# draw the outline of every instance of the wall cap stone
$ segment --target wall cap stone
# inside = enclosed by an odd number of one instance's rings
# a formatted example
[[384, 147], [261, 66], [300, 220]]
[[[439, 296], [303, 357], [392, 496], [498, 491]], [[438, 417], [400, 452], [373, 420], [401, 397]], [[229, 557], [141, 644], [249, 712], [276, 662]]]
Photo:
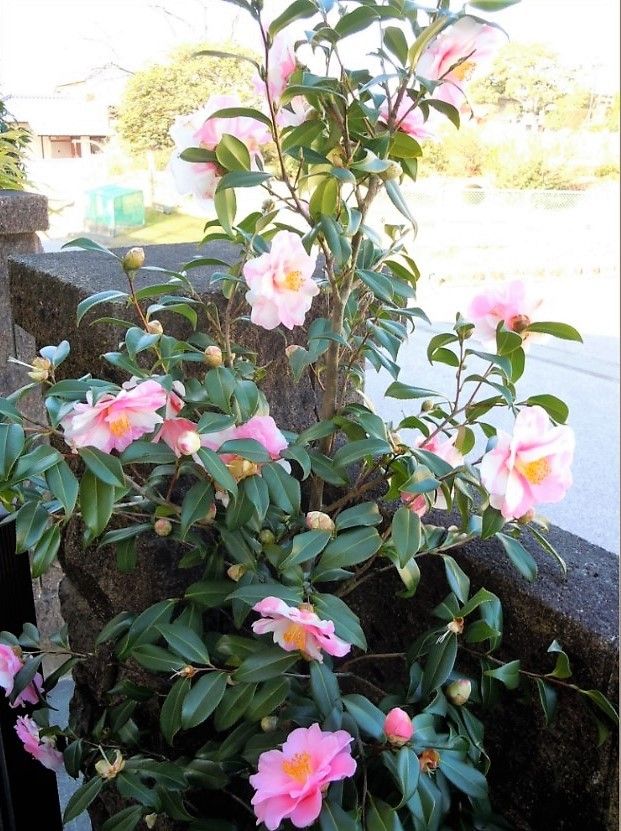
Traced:
[[0, 189], [0, 235], [30, 233], [45, 230], [49, 227], [48, 212], [48, 198], [40, 194], [23, 191]]

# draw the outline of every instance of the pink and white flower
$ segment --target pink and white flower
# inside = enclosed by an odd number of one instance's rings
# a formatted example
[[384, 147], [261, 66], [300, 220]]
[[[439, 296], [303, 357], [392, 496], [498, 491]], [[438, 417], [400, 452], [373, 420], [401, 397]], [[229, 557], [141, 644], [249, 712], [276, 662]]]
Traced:
[[410, 510], [421, 518], [429, 511], [429, 504], [424, 494], [420, 494], [410, 493], [404, 490], [401, 494], [401, 502]]
[[432, 81], [441, 81], [441, 85], [434, 91], [432, 97], [449, 103], [459, 108], [464, 102], [463, 84], [472, 74], [475, 68], [492, 57], [502, 42], [502, 31], [492, 26], [481, 23], [471, 17], [464, 16], [441, 32], [424, 51], [419, 60], [416, 69], [417, 75]]
[[282, 127], [294, 127], [299, 126], [306, 121], [313, 108], [303, 96], [294, 96], [287, 106], [279, 109], [276, 117], [278, 124]]
[[393, 708], [389, 712], [386, 717], [384, 725], [384, 732], [389, 742], [396, 747], [400, 747], [409, 742], [413, 735], [414, 729], [412, 721], [409, 715], [402, 708]]
[[36, 759], [47, 768], [54, 771], [62, 770], [63, 766], [63, 755], [56, 749], [54, 737], [48, 736], [41, 736], [39, 728], [35, 721], [27, 716], [22, 717], [18, 717], [15, 726], [16, 732], [23, 744], [24, 750]]
[[496, 347], [496, 330], [499, 324], [503, 323], [507, 329], [522, 335], [523, 340], [531, 337], [524, 329], [533, 322], [534, 317], [542, 304], [542, 299], [533, 295], [522, 281], [516, 280], [489, 289], [473, 298], [468, 309], [468, 317], [475, 325], [474, 334], [486, 348], [495, 351]]
[[312, 298], [319, 293], [319, 288], [313, 278], [316, 262], [316, 254], [312, 256], [307, 254], [298, 235], [288, 231], [279, 231], [273, 238], [270, 251], [251, 260], [244, 265], [243, 274], [249, 288], [246, 298], [252, 308], [251, 321], [257, 325], [270, 330], [281, 324], [290, 329], [304, 323], [305, 316], [312, 304]]
[[[281, 32], [275, 38], [270, 49], [267, 78], [267, 90], [272, 101], [277, 103], [284, 91], [290, 77], [296, 69], [296, 58], [294, 44], [285, 33]], [[255, 91], [262, 96], [266, 96], [266, 83], [258, 75], [255, 79]]]
[[[0, 685], [9, 697], [13, 691], [15, 678], [25, 664], [21, 656], [21, 650], [5, 644], [0, 644]], [[37, 672], [30, 683], [24, 688], [10, 705], [14, 708], [28, 704], [36, 704], [39, 700], [39, 695], [42, 691], [43, 679], [41, 674]]]
[[463, 463], [463, 455], [455, 446], [457, 434], [447, 437], [444, 434], [438, 433], [430, 438], [422, 437], [418, 437], [415, 441], [415, 446], [421, 449], [432, 453], [453, 467], [457, 467]]
[[[423, 113], [419, 107], [413, 107], [413, 103], [410, 98], [405, 97], [401, 102], [397, 111], [395, 122], [395, 126], [405, 133], [418, 140], [430, 139], [434, 138], [434, 134], [425, 120]], [[383, 123], [388, 124], [390, 113], [387, 100], [380, 106], [380, 119]]]
[[263, 617], [253, 623], [252, 628], [255, 633], [261, 635], [273, 632], [273, 640], [285, 651], [300, 651], [307, 660], [316, 660], [323, 663], [322, 650], [331, 655], [341, 657], [349, 653], [352, 646], [336, 636], [333, 621], [319, 619], [310, 604], [303, 604], [298, 608], [288, 606], [285, 602], [271, 595], [258, 603], [252, 608]]
[[[174, 453], [178, 459], [183, 455], [191, 455], [196, 453], [201, 446], [201, 441], [202, 437], [198, 434], [196, 424], [188, 419], [179, 417], [180, 418], [169, 418], [165, 419], [160, 429], [154, 437], [153, 442], [164, 441]], [[188, 440], [189, 436], [198, 438], [192, 442], [190, 447]]]
[[545, 410], [539, 406], [530, 406], [522, 409], [516, 418], [512, 435], [499, 429], [497, 445], [483, 457], [480, 468], [482, 484], [490, 494], [490, 504], [501, 512], [506, 519], [518, 519], [539, 503], [551, 503], [560, 501], [572, 483], [571, 467], [575, 442], [573, 431], [567, 426], [553, 426]]
[[263, 146], [271, 140], [271, 136], [265, 124], [248, 117], [222, 118], [210, 118], [218, 110], [243, 106], [241, 102], [236, 96], [217, 95], [211, 97], [203, 107], [191, 114], [177, 117], [169, 132], [176, 147], [169, 166], [178, 191], [183, 195], [192, 195], [202, 202], [208, 202], [213, 198], [222, 170], [216, 162], [187, 162], [181, 158], [181, 153], [188, 148], [197, 147], [214, 151], [224, 134], [232, 135], [244, 143], [253, 157], [259, 157]]
[[122, 389], [117, 395], [105, 394], [94, 404], [92, 391], [87, 393], [87, 403], [76, 403], [71, 412], [61, 420], [65, 441], [74, 451], [82, 447], [94, 447], [109, 454], [112, 450], [123, 451], [135, 440], [152, 431], [164, 419], [156, 412], [166, 404], [168, 395], [161, 385], [153, 380], [147, 380], [129, 389]]
[[262, 753], [258, 761], [258, 772], [249, 778], [250, 784], [256, 791], [251, 801], [259, 824], [263, 822], [270, 831], [275, 831], [281, 827], [284, 820], [288, 819], [297, 828], [305, 828], [313, 824], [321, 812], [323, 796], [331, 782], [340, 781], [354, 775], [357, 767], [349, 746], [354, 738], [344, 730], [334, 732], [324, 731], [315, 723], [309, 727], [295, 729], [288, 736], [281, 750], [273, 750]]

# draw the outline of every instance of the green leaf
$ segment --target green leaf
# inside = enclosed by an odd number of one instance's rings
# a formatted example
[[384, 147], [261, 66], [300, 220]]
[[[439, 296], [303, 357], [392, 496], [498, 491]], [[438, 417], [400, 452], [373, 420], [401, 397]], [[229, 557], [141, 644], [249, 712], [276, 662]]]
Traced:
[[263, 464], [271, 461], [271, 456], [261, 443], [253, 439], [232, 439], [224, 443], [218, 450], [219, 453], [228, 453], [236, 455], [255, 463]]
[[513, 538], [498, 532], [495, 536], [500, 540], [507, 555], [517, 570], [528, 580], [532, 582], [536, 579], [538, 570], [536, 562], [532, 556], [521, 544], [521, 543]]
[[105, 625], [98, 635], [95, 641], [95, 645], [98, 646], [109, 640], [117, 639], [129, 629], [134, 618], [134, 616], [128, 612], [122, 612], [117, 615]]
[[[258, 721], [264, 717], [270, 715], [287, 699], [290, 689], [290, 683], [288, 678], [274, 678], [261, 685], [252, 700], [245, 714], [245, 719], [251, 721]], [[313, 666], [318, 662], [311, 662], [311, 677]]]
[[291, 553], [279, 564], [279, 571], [283, 572], [296, 565], [300, 565], [314, 558], [323, 551], [330, 540], [332, 535], [329, 531], [314, 530], [313, 530], [296, 535], [293, 539]]
[[566, 403], [560, 399], [552, 395], [546, 394], [540, 395], [530, 396], [525, 403], [531, 406], [536, 405], [541, 406], [550, 416], [553, 420], [561, 424], [565, 424], [569, 415], [569, 409]]
[[586, 698], [611, 721], [617, 727], [619, 723], [619, 716], [613, 705], [608, 700], [599, 690], [586, 690], [580, 689], [579, 691], [582, 696]]
[[133, 831], [142, 817], [143, 809], [141, 805], [134, 805], [126, 808], [117, 813], [105, 821], [102, 827], [102, 831]]
[[453, 558], [447, 555], [443, 555], [446, 576], [451, 589], [461, 603], [465, 603], [468, 598], [470, 587], [470, 581], [468, 577]]
[[185, 496], [182, 504], [181, 515], [181, 536], [184, 538], [193, 524], [207, 516], [208, 512], [213, 504], [215, 495], [212, 485], [208, 482], [202, 482], [198, 481], [192, 486]]
[[16, 537], [15, 550], [18, 554], [29, 550], [38, 543], [47, 527], [49, 520], [49, 516], [46, 510], [40, 505], [38, 501], [31, 501], [24, 504], [17, 513], [15, 521], [15, 533]]
[[285, 471], [278, 463], [265, 464], [262, 469], [261, 474], [268, 487], [271, 502], [279, 507], [286, 514], [294, 515], [298, 513], [300, 509], [301, 494], [299, 482]]
[[174, 654], [156, 645], [149, 643], [145, 643], [136, 646], [130, 651], [133, 658], [139, 665], [152, 672], [171, 674], [178, 671], [186, 664], [185, 660]]
[[283, 29], [295, 21], [301, 19], [310, 17], [317, 14], [317, 6], [310, 0], [295, 0], [295, 2], [289, 4], [283, 13], [274, 19], [269, 27], [269, 34], [272, 39]]
[[229, 591], [230, 599], [242, 601], [249, 606], [253, 606], [267, 597], [273, 596], [285, 601], [289, 605], [299, 605], [302, 601], [302, 593], [301, 588], [294, 586], [287, 586], [274, 582], [266, 582], [264, 583], [255, 583], [240, 587], [231, 593], [229, 584]]
[[171, 624], [162, 624], [157, 627], [166, 640], [169, 646], [173, 651], [187, 660], [190, 664], [209, 665], [210, 661], [209, 654], [203, 641], [195, 631], [179, 623], [176, 622]]
[[419, 158], [422, 154], [422, 150], [420, 144], [412, 137], [399, 129], [394, 135], [390, 147], [390, 156], [397, 159], [410, 159]]
[[184, 699], [182, 707], [182, 725], [185, 730], [190, 729], [204, 722], [213, 712], [221, 701], [227, 686], [227, 674], [223, 672], [209, 672], [198, 679]]
[[173, 685], [165, 699], [160, 712], [160, 727], [165, 740], [171, 746], [175, 736], [182, 726], [181, 719], [182, 706], [190, 688], [190, 678], [178, 678]]
[[98, 776], [96, 776], [85, 783], [76, 790], [69, 800], [63, 814], [63, 823], [66, 824], [81, 814], [94, 800], [100, 792], [104, 784], [104, 780]]
[[382, 540], [375, 528], [369, 527], [360, 527], [341, 534], [327, 545], [315, 570], [314, 579], [319, 579], [321, 575], [334, 569], [355, 565], [362, 562], [375, 554], [382, 545]]
[[396, 180], [389, 180], [384, 183], [384, 187], [390, 200], [397, 209], [412, 225], [416, 226], [416, 222], [410, 211], [402, 192], [397, 183]]
[[69, 743], [63, 754], [65, 768], [67, 772], [72, 778], [77, 779], [81, 772], [81, 767], [84, 751], [83, 741], [80, 738]]
[[551, 673], [547, 673], [547, 676], [561, 679], [565, 679], [572, 676], [572, 672], [568, 656], [563, 650], [559, 643], [555, 639], [548, 648], [547, 652], [556, 654], [556, 661], [554, 669]]
[[20, 455], [25, 445], [25, 434], [23, 428], [17, 424], [0, 424], [0, 478], [5, 480], [9, 478], [10, 471], [13, 465]]
[[217, 453], [207, 448], [199, 448], [197, 455], [203, 464], [208, 474], [213, 478], [214, 482], [219, 488], [228, 492], [235, 498], [238, 492], [237, 482], [236, 481], [220, 458]]
[[453, 632], [439, 642], [434, 643], [429, 651], [423, 673], [422, 684], [422, 695], [427, 695], [433, 691], [438, 689], [445, 683], [453, 669], [457, 654], [457, 637]]
[[256, 682], [248, 684], [239, 684], [234, 687], [226, 689], [223, 697], [215, 711], [214, 720], [214, 724], [217, 731], [224, 731], [230, 728], [244, 715], [254, 696], [257, 686]]
[[384, 29], [384, 44], [388, 50], [392, 52], [398, 59], [402, 66], [405, 66], [407, 62], [408, 50], [407, 40], [403, 32], [399, 27], [389, 26]]
[[160, 624], [169, 622], [173, 612], [176, 602], [174, 599], [165, 599], [154, 604], [146, 609], [138, 615], [132, 623], [129, 630], [126, 643], [124, 645], [124, 654], [128, 654], [132, 648], [140, 643], [149, 643], [155, 641], [159, 636], [159, 631], [156, 627]]
[[[235, 219], [237, 204], [234, 190], [230, 187], [224, 188], [220, 187], [225, 176], [220, 181], [213, 198], [215, 210], [220, 224], [226, 233], [231, 237], [234, 235], [233, 226]], [[226, 174], [230, 176], [235, 174]]]
[[514, 660], [492, 670], [487, 670], [484, 674], [489, 677], [494, 678], [503, 683], [507, 688], [512, 690], [518, 688], [520, 681], [520, 660]]
[[330, 799], [324, 799], [319, 819], [319, 823], [321, 831], [362, 831], [362, 827], [360, 823], [349, 814], [344, 811], [338, 804]]
[[506, 521], [499, 510], [496, 509], [489, 505], [484, 511], [481, 518], [482, 520], [481, 531], [480, 535], [482, 539], [487, 539], [493, 536], [504, 527]]
[[322, 619], [331, 620], [334, 624], [337, 636], [363, 650], [367, 649], [366, 637], [360, 623], [359, 619], [343, 600], [335, 595], [314, 593], [311, 599], [317, 613]]
[[62, 460], [61, 454], [53, 448], [46, 445], [39, 445], [31, 451], [19, 458], [12, 469], [11, 478], [11, 483], [17, 483], [41, 474]]
[[385, 396], [400, 399], [414, 399], [434, 397], [443, 397], [441, 394], [429, 389], [415, 387], [395, 381], [389, 386], [385, 392]]
[[59, 526], [55, 525], [46, 530], [42, 535], [36, 544], [33, 551], [31, 563], [31, 571], [33, 579], [41, 577], [48, 569], [55, 559], [60, 546], [61, 538]]
[[116, 290], [106, 290], [90, 296], [79, 303], [77, 307], [77, 324], [79, 325], [82, 319], [86, 313], [97, 305], [115, 300], [123, 299], [127, 300], [128, 296], [127, 293]]
[[313, 698], [318, 707], [320, 712], [324, 719], [328, 719], [334, 708], [340, 705], [340, 692], [337, 678], [332, 670], [324, 663], [320, 663], [317, 661], [310, 662], [310, 687]]
[[90, 471], [86, 471], [79, 484], [80, 506], [83, 520], [89, 532], [91, 538], [95, 538], [103, 532], [109, 522], [115, 500], [115, 488], [101, 481]]
[[344, 510], [335, 517], [335, 523], [337, 531], [342, 531], [348, 528], [363, 526], [371, 526], [380, 524], [382, 517], [376, 502], [365, 502]]
[[102, 253], [115, 259], [119, 260], [119, 257], [110, 250], [93, 240], [83, 237], [70, 240], [62, 245], [62, 249], [71, 248], [79, 248], [83, 250]]
[[581, 335], [575, 328], [567, 324], [558, 322], [538, 322], [530, 324], [524, 331], [549, 334], [557, 338], [562, 339], [583, 342]]
[[[252, 119], [260, 122], [271, 128], [272, 123], [269, 116], [256, 109], [248, 107], [227, 107], [213, 112], [209, 117], [210, 119], [221, 118], [225, 119], [243, 117]], [[235, 58], [240, 56], [231, 56]]]
[[379, 741], [384, 736], [384, 726], [386, 715], [375, 705], [365, 697], [358, 694], [350, 694], [342, 697], [343, 703], [346, 709], [354, 719], [363, 734]]
[[391, 452], [390, 445], [385, 440], [376, 438], [369, 438], [360, 440], [348, 442], [336, 451], [333, 459], [335, 464], [340, 467], [346, 467], [368, 456], [370, 457], [387, 454]]
[[288, 653], [275, 646], [268, 646], [245, 658], [233, 675], [234, 680], [239, 683], [249, 683], [269, 680], [281, 675], [289, 669], [298, 661], [300, 656], [297, 652]]
[[540, 701], [544, 714], [546, 725], [551, 725], [555, 715], [558, 697], [556, 691], [551, 685], [546, 683], [541, 679], [537, 677], [536, 682]]
[[369, 796], [369, 805], [366, 817], [366, 831], [403, 831], [403, 827], [396, 810], [386, 803], [379, 799]]
[[398, 508], [393, 517], [391, 528], [392, 541], [396, 549], [399, 560], [399, 567], [404, 568], [411, 558], [418, 552], [421, 542], [421, 523], [420, 518], [415, 512], [404, 506]]
[[451, 753], [445, 752], [440, 754], [440, 759], [439, 768], [453, 785], [474, 799], [486, 799], [488, 792], [487, 782], [483, 774], [475, 768], [468, 764], [459, 760]]
[[379, 19], [379, 15], [375, 9], [366, 6], [357, 8], [341, 17], [334, 28], [334, 30], [341, 39], [363, 30]]
[[77, 479], [65, 461], [61, 460], [55, 465], [49, 468], [45, 473], [46, 483], [53, 495], [61, 504], [67, 515], [72, 513], [76, 505], [79, 492], [79, 484]]
[[417, 755], [410, 747], [402, 747], [395, 756], [392, 752], [386, 752], [382, 754], [384, 762], [393, 776], [398, 786], [402, 796], [400, 803], [395, 807], [399, 808], [406, 804], [416, 792], [420, 775], [420, 763]]
[[472, 0], [468, 3], [472, 8], [489, 13], [499, 11], [519, 3], [522, 0]]
[[92, 447], [79, 448], [78, 452], [88, 469], [100, 480], [106, 484], [115, 487], [124, 487], [125, 481], [122, 467], [119, 459], [96, 448]]
[[229, 134], [224, 134], [221, 139], [216, 148], [216, 157], [218, 161], [226, 170], [233, 171], [249, 171], [251, 164], [250, 154], [245, 144], [240, 140], [234, 136]]

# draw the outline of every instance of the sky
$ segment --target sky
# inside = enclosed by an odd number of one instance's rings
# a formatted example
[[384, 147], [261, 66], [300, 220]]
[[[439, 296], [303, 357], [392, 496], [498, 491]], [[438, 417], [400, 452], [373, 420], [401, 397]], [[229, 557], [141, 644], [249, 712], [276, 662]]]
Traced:
[[[202, 39], [216, 41], [230, 39], [251, 46], [257, 41], [248, 15], [222, 0], [0, 0], [0, 90], [5, 94], [46, 94], [58, 84], [78, 80], [87, 75], [92, 68], [114, 62], [133, 72], [148, 62], [160, 62], [175, 45]], [[590, 65], [595, 88], [610, 92], [619, 89], [619, 0], [523, 0], [519, 4], [489, 17], [504, 27], [515, 41], [539, 41], [555, 49], [566, 62]], [[273, 14], [287, 4], [287, 0], [265, 0], [265, 7]]]

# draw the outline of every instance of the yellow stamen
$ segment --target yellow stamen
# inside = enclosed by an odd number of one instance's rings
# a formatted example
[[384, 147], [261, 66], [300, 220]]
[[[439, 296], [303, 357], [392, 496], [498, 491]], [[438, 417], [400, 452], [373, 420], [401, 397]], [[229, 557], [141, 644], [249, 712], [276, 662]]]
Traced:
[[303, 283], [304, 279], [302, 273], [298, 270], [297, 270], [287, 273], [282, 282], [283, 287], [291, 291], [299, 291]]
[[283, 760], [282, 767], [283, 772], [301, 784], [305, 783], [312, 772], [312, 759], [308, 752], [295, 754], [291, 759]]
[[470, 61], [466, 60], [451, 70], [450, 75], [451, 80], [463, 81], [469, 77], [474, 68], [474, 61]]
[[286, 644], [292, 646], [296, 649], [303, 651], [306, 644], [306, 633], [304, 627], [298, 623], [292, 623], [285, 631], [283, 637]]
[[122, 414], [109, 422], [109, 426], [111, 433], [116, 437], [124, 436], [131, 428], [131, 423], [127, 415]]
[[251, 462], [240, 457], [236, 457], [226, 465], [229, 471], [238, 482], [245, 478], [250, 476], [255, 475], [259, 472], [259, 466], [255, 463]]
[[538, 485], [551, 473], [551, 465], [548, 458], [544, 457], [530, 462], [518, 463], [516, 466], [521, 474], [532, 484]]

